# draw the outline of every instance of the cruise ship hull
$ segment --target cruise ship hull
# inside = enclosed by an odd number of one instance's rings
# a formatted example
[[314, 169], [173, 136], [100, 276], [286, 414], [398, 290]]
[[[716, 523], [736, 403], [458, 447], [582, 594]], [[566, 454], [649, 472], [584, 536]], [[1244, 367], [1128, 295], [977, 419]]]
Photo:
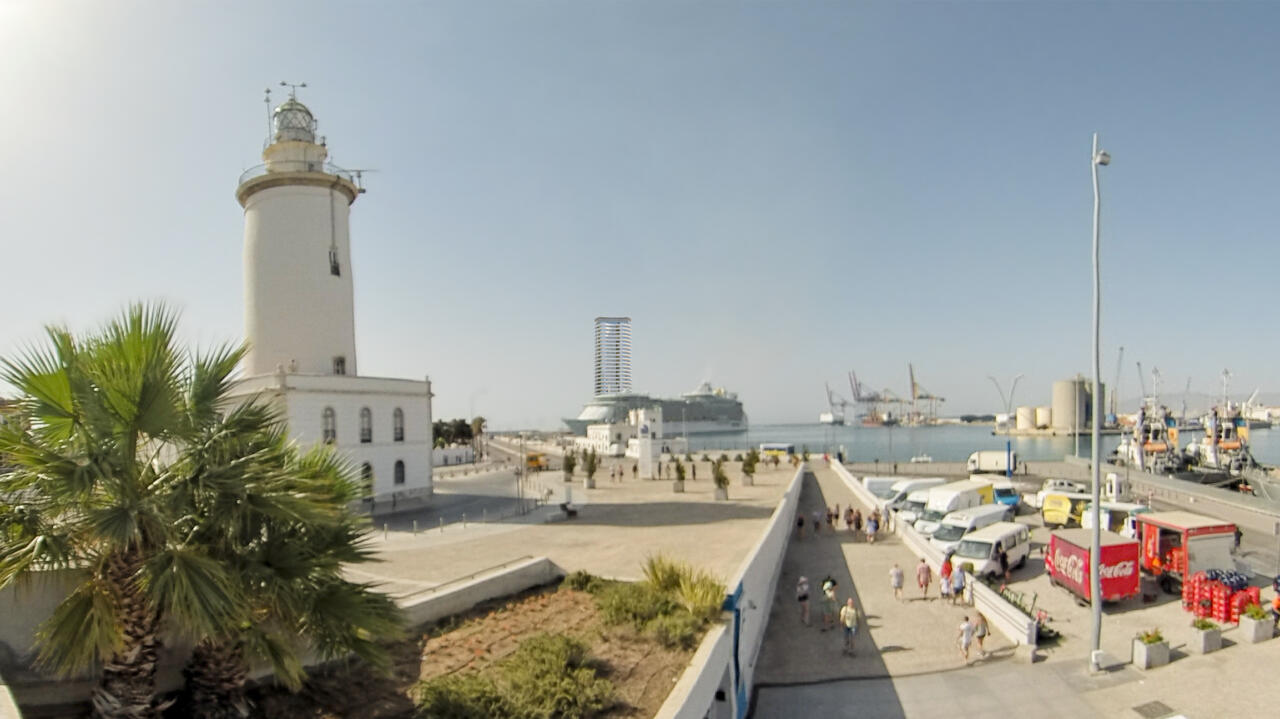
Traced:
[[577, 418], [563, 420], [574, 435], [585, 436], [589, 425], [627, 422], [630, 410], [661, 407], [665, 436], [744, 432], [748, 430], [748, 420], [741, 403], [734, 394], [712, 389], [705, 383], [696, 390], [676, 398], [656, 398], [638, 394], [621, 394], [598, 396], [588, 403]]

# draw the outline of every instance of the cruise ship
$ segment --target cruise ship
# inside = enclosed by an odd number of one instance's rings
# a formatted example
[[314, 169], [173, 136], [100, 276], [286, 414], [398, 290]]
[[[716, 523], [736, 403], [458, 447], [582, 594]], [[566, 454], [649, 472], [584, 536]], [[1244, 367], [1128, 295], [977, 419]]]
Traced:
[[600, 395], [587, 402], [578, 418], [562, 420], [575, 435], [586, 436], [587, 426], [593, 424], [625, 422], [631, 410], [661, 406], [664, 428], [667, 435], [745, 432], [748, 428], [748, 420], [736, 393], [730, 393], [721, 388], [713, 388], [709, 382], [703, 382], [698, 388], [671, 399], [655, 398], [641, 394], [629, 393]]

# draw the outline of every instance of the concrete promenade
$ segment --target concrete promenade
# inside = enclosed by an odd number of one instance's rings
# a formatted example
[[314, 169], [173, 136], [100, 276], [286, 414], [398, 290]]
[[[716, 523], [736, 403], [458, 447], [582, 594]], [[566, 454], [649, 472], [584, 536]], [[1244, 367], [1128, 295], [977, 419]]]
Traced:
[[[1224, 649], [1209, 655], [1188, 654], [1189, 617], [1171, 597], [1150, 608], [1138, 602], [1109, 609], [1104, 619], [1104, 644], [1109, 670], [1092, 676], [1086, 668], [1088, 610], [1075, 606], [1061, 589], [1051, 589], [1039, 571], [1039, 555], [1015, 576], [1015, 588], [1036, 591], [1065, 637], [1058, 645], [1041, 651], [1041, 661], [1031, 665], [1016, 656], [1009, 642], [997, 634], [986, 642], [993, 655], [982, 661], [972, 649], [968, 665], [960, 656], [955, 641], [961, 617], [973, 608], [948, 606], [939, 600], [921, 601], [914, 580], [915, 557], [894, 538], [882, 538], [871, 546], [842, 530], [832, 534], [824, 526], [822, 534], [790, 544], [760, 658], [753, 715], [760, 718], [802, 716], [910, 717], [1027, 715], [1037, 717], [1211, 717], [1260, 715], [1280, 700], [1280, 687], [1271, 675], [1280, 657], [1280, 638], [1257, 645], [1235, 643], [1231, 627], [1224, 631]], [[858, 634], [856, 658], [841, 656], [839, 631], [821, 632], [820, 581], [827, 573], [837, 578], [840, 602], [853, 593], [865, 621]], [[1144, 673], [1129, 665], [1128, 645], [1134, 631], [1149, 624], [1161, 627], [1173, 648], [1173, 664]], [[816, 479], [805, 486], [800, 503], [806, 512], [840, 503], [842, 510], [854, 498], [834, 472], [813, 462]], [[793, 588], [800, 573], [810, 578], [813, 628], [800, 626]], [[886, 573], [894, 561], [904, 568], [907, 602], [893, 600]], [[929, 596], [936, 597], [936, 579]]]
[[[571, 485], [579, 516], [566, 520], [556, 505], [542, 507], [531, 514], [489, 523], [473, 521], [446, 525], [444, 529], [423, 527], [416, 535], [411, 531], [377, 531], [371, 544], [380, 562], [349, 569], [350, 578], [377, 583], [381, 589], [399, 597], [417, 594], [484, 570], [525, 557], [545, 556], [567, 571], [582, 569], [608, 578], [639, 579], [645, 558], [661, 552], [726, 578], [733, 574], [758, 539], [795, 470], [787, 465], [757, 473], [754, 487], [742, 487], [737, 462], [730, 467], [730, 501], [716, 501], [708, 467], [701, 463], [698, 481], [686, 481], [684, 494], [673, 493], [671, 481], [632, 480], [629, 470], [620, 481], [610, 481], [610, 463], [596, 473], [597, 488], [584, 490], [580, 471]], [[530, 482], [563, 488], [562, 472], [531, 474]]]

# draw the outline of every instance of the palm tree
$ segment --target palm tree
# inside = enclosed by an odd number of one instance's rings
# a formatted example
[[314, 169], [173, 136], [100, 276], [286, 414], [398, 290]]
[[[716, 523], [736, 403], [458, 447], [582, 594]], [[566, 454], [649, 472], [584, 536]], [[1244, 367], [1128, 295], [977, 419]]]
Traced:
[[192, 540], [191, 526], [174, 513], [173, 493], [182, 483], [176, 459], [199, 433], [220, 422], [219, 405], [242, 350], [224, 349], [196, 356], [179, 351], [175, 342], [176, 315], [163, 307], [135, 305], [95, 334], [77, 339], [65, 328], [47, 328], [49, 344], [0, 363], [0, 376], [20, 392], [15, 413], [0, 428], [0, 450], [11, 469], [0, 478], [0, 495], [9, 499], [0, 512], [0, 587], [45, 569], [73, 568], [83, 571], [79, 582], [37, 631], [38, 665], [63, 676], [100, 666], [101, 674], [91, 696], [94, 717], [158, 717], [164, 706], [157, 701], [154, 682], [162, 627], [191, 636], [215, 635], [243, 616], [239, 587], [205, 548]]
[[321, 445], [304, 454], [286, 441], [273, 413], [250, 403], [229, 414], [226, 422], [237, 430], [212, 433], [188, 454], [190, 477], [183, 500], [198, 525], [195, 536], [239, 580], [241, 593], [247, 600], [247, 620], [225, 632], [200, 638], [184, 671], [188, 681], [186, 713], [198, 719], [238, 719], [249, 713], [244, 691], [251, 656], [267, 661], [283, 684], [296, 691], [304, 677], [298, 650], [310, 649], [325, 660], [354, 653], [382, 671], [390, 668], [389, 656], [381, 641], [399, 636], [402, 618], [392, 599], [364, 585], [346, 581], [341, 574], [342, 565], [370, 561], [365, 523], [346, 509], [360, 495], [349, 464]]

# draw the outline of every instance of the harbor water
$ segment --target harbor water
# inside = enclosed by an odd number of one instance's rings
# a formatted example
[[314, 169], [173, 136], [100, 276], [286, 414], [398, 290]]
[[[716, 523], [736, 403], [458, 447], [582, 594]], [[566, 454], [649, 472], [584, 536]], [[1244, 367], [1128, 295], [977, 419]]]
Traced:
[[[816, 424], [778, 425], [754, 425], [745, 433], [696, 435], [688, 437], [692, 451], [717, 450], [738, 450], [770, 442], [793, 443], [799, 453], [806, 446], [811, 453], [835, 452], [842, 447], [849, 461], [866, 462], [908, 462], [912, 457], [927, 456], [938, 462], [964, 461], [972, 452], [980, 450], [1004, 450], [1008, 441], [1021, 460], [1054, 461], [1076, 452], [1077, 442], [1075, 437], [1011, 437], [993, 435], [990, 424], [896, 427], [834, 426]], [[1280, 429], [1253, 429], [1250, 444], [1255, 460], [1266, 465], [1280, 465]], [[1101, 436], [1101, 450], [1104, 458], [1118, 446], [1122, 436], [1113, 434]], [[1089, 458], [1091, 438], [1086, 434], [1079, 437], [1079, 456]], [[1181, 444], [1185, 445], [1202, 435], [1198, 432], [1183, 431]]]

